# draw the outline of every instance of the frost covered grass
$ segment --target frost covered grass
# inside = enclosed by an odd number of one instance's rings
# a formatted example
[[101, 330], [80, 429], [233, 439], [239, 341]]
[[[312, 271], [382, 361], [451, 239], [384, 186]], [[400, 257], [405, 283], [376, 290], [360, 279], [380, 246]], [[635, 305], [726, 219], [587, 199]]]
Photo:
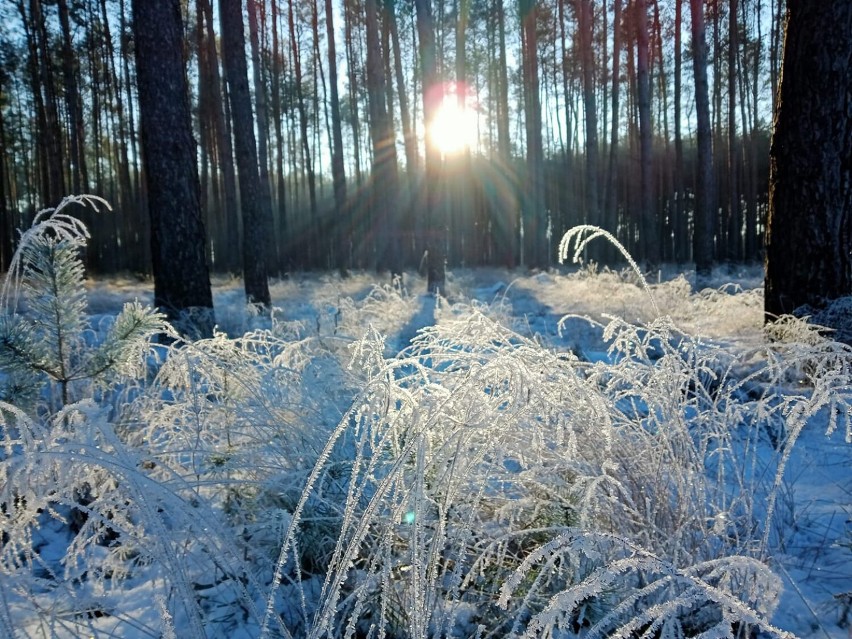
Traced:
[[[448, 298], [436, 301], [410, 293], [426, 287], [416, 278], [376, 287], [369, 276], [294, 278], [272, 286], [276, 310], [266, 318], [242, 307], [237, 282], [219, 282], [215, 298], [221, 330], [211, 339], [157, 346], [150, 337], [171, 329], [140, 303], [122, 308], [119, 295], [149, 295], [139, 284], [84, 283], [71, 250], [86, 237], [81, 229], [63, 238], [47, 228], [31, 234], [3, 300], [0, 484], [0, 633], [10, 637], [653, 637], [786, 636], [791, 632], [843, 636], [852, 584], [843, 572], [815, 599], [813, 574], [852, 557], [840, 517], [849, 504], [850, 371], [852, 352], [797, 320], [786, 318], [764, 339], [754, 290], [725, 287], [693, 294], [682, 276], [645, 285], [635, 272], [557, 271], [519, 278], [504, 272], [467, 271], [449, 275]], [[832, 470], [798, 454], [804, 437], [809, 445], [835, 429]], [[801, 508], [799, 485], [809, 486], [825, 499]], [[831, 474], [840, 491], [828, 493]]]

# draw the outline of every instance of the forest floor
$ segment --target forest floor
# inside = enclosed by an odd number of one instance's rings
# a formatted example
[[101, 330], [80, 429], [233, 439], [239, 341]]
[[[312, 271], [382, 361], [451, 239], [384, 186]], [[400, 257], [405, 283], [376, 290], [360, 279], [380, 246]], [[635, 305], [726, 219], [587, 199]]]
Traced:
[[[852, 639], [852, 411], [849, 350], [793, 321], [770, 342], [764, 329], [761, 268], [718, 269], [707, 289], [693, 292], [692, 275], [670, 267], [650, 276], [585, 266], [530, 273], [500, 269], [453, 269], [439, 298], [425, 294], [426, 280], [413, 272], [392, 283], [373, 274], [297, 274], [270, 284], [274, 310], [269, 316], [247, 306], [239, 278], [215, 277], [213, 293], [219, 336], [205, 342], [148, 353], [136, 386], [125, 395], [119, 382], [107, 395], [78, 397], [81, 429], [60, 413], [30, 440], [18, 439], [0, 452], [0, 482], [44, 483], [46, 504], [56, 499], [55, 474], [67, 466], [72, 487], [81, 468], [111, 474], [116, 454], [124, 455], [126, 474], [105, 486], [103, 518], [106, 528], [87, 537], [69, 524], [79, 492], [54, 513], [51, 506], [32, 513], [32, 567], [5, 537], [0, 546], [8, 573], [0, 584], [0, 620], [13, 624], [15, 637], [258, 637], [267, 628], [263, 610], [275, 610], [285, 636], [321, 636], [348, 604], [322, 583], [337, 570], [348, 584], [384, 580], [384, 588], [410, 596], [405, 557], [423, 531], [452, 530], [433, 554], [449, 557], [431, 583], [448, 607], [412, 613], [395, 636], [408, 636], [419, 623], [437, 636], [506, 636], [502, 620], [485, 633], [495, 614], [506, 614], [507, 623], [528, 623], [535, 609], [553, 637], [581, 637], [595, 621], [581, 611], [572, 630], [558, 629], [542, 602], [567, 584], [556, 581], [541, 601], [530, 596], [541, 575], [526, 583], [519, 574], [538, 551], [522, 545], [481, 577], [470, 593], [447, 590], [456, 564], [493, 561], [488, 541], [529, 533], [541, 547], [591, 521], [595, 543], [616, 543], [615, 559], [640, 563], [634, 578], [620, 569], [602, 575], [625, 583], [592, 592], [589, 602], [623, 594], [631, 616], [642, 612], [642, 602], [627, 595], [663, 565], [661, 581], [683, 578], [691, 598], [661, 612], [700, 616], [707, 591], [711, 608], [727, 605], [716, 586], [769, 613], [775, 629], [805, 638]], [[96, 344], [128, 301], [153, 302], [153, 282], [126, 277], [85, 280], [88, 327]], [[365, 524], [345, 524], [356, 503], [393, 470], [400, 467], [401, 492], [388, 492]], [[335, 543], [360, 530], [376, 537], [353, 545], [376, 553], [363, 563], [330, 556]], [[551, 565], [565, 571], [568, 588], [596, 587], [591, 574], [569, 568], [586, 546]], [[120, 542], [111, 548], [103, 536], [124, 508], [128, 514]], [[283, 568], [295, 534], [303, 554], [320, 562]], [[435, 504], [455, 498], [441, 520], [415, 503]], [[294, 529], [300, 493], [314, 514]], [[221, 567], [244, 561], [248, 587]], [[420, 453], [399, 453], [399, 446], [428, 441]], [[147, 526], [171, 531], [173, 539], [162, 544]], [[236, 539], [245, 548], [233, 558], [227, 545]], [[430, 479], [451, 468], [450, 485]], [[402, 572], [377, 572], [387, 559]], [[704, 585], [692, 592], [693, 565]], [[134, 542], [149, 553], [137, 565]], [[334, 465], [354, 469], [340, 480]], [[618, 487], [613, 493], [596, 487], [599, 481]]]
[[[298, 275], [271, 284], [273, 302], [278, 320], [300, 323], [319, 334], [334, 334], [345, 297], [358, 302], [372, 295], [376, 301], [370, 322], [386, 339], [385, 353], [390, 358], [406, 347], [422, 328], [468, 312], [473, 305], [501, 306], [512, 329], [558, 351], [569, 350], [589, 362], [606, 359], [608, 346], [603, 327], [612, 316], [637, 324], [649, 323], [659, 314], [669, 316], [683, 332], [729, 349], [747, 351], [765, 341], [762, 322], [762, 270], [756, 266], [734, 270], [717, 268], [710, 287], [698, 295], [691, 292], [689, 277], [671, 266], [664, 268], [650, 284], [651, 301], [635, 275], [629, 271], [613, 272], [587, 268], [534, 273], [513, 272], [502, 269], [458, 269], [448, 272], [445, 296], [438, 301], [424, 294], [425, 279], [410, 272], [394, 287], [376, 288], [375, 274], [356, 273], [344, 280], [335, 275]], [[784, 581], [784, 590], [772, 620], [776, 626], [802, 637], [852, 638], [852, 442], [844, 442], [843, 432], [826, 437], [826, 424], [814, 419], [799, 438], [783, 476], [770, 566]], [[265, 320], [246, 314], [240, 281], [219, 277], [214, 280], [214, 298], [219, 328], [233, 337], [264, 324]], [[93, 315], [117, 313], [122, 303], [135, 298], [151, 303], [151, 284], [115, 278], [89, 282], [90, 311]]]

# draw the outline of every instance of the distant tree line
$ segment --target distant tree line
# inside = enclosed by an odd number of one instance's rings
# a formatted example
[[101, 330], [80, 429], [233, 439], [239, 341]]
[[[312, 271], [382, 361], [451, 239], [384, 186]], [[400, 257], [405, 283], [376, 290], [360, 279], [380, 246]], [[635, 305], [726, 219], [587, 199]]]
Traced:
[[[264, 226], [261, 235], [268, 244], [270, 275], [292, 270], [361, 267], [397, 270], [420, 265], [425, 251], [451, 264], [550, 265], [561, 232], [580, 222], [609, 228], [645, 264], [739, 262], [760, 260], [766, 218], [770, 122], [779, 74], [785, 0], [247, 0], [181, 2], [184, 70], [188, 79], [208, 264], [216, 272], [241, 272], [246, 217]], [[90, 221], [95, 234], [86, 260], [93, 271], [150, 273], [151, 263], [134, 36], [129, 0], [11, 0], [0, 9], [0, 92], [0, 261], [8, 264], [17, 229], [39, 208], [54, 205], [67, 193], [100, 194], [115, 205], [114, 213]], [[476, 109], [476, 139], [470, 150], [443, 158], [425, 134], [424, 123], [454, 89]], [[242, 59], [248, 71], [247, 102], [237, 106], [228, 68]], [[254, 137], [257, 185], [240, 162], [240, 135], [250, 128]], [[241, 40], [234, 45], [225, 31], [226, 8], [235, 7]], [[615, 264], [616, 254], [602, 246], [589, 258]]]

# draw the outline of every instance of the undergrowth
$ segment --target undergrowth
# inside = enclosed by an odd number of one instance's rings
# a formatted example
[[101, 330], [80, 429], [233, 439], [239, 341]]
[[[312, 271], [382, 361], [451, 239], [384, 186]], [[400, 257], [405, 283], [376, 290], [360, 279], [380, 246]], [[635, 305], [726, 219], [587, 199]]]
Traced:
[[[131, 303], [105, 331], [88, 327], [79, 253], [87, 231], [62, 211], [68, 203], [101, 204], [93, 198], [75, 198], [40, 216], [23, 238], [2, 295], [0, 467], [0, 627], [6, 637], [214, 637], [717, 637], [754, 632], [786, 636], [769, 623], [781, 586], [769, 563], [785, 517], [779, 499], [785, 464], [799, 434], [817, 417], [850, 436], [850, 350], [786, 317], [774, 326], [775, 340], [743, 353], [688, 335], [664, 315], [642, 325], [610, 317], [603, 326], [607, 358], [590, 362], [511, 329], [505, 302], [447, 306], [400, 353], [389, 353], [379, 323], [414, 312], [412, 297], [400, 286], [379, 288], [361, 301], [342, 299], [313, 324], [266, 319], [244, 335], [184, 342], [154, 310]], [[577, 239], [577, 253], [600, 230], [582, 227], [565, 237], [562, 253]], [[154, 345], [158, 333], [171, 335], [170, 346]]]

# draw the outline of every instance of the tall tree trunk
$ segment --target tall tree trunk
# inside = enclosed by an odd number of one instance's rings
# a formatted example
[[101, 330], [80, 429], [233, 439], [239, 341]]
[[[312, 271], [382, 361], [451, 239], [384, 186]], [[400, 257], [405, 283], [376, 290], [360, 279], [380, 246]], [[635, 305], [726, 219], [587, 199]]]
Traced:
[[687, 218], [687, 210], [685, 206], [684, 163], [683, 141], [681, 128], [682, 112], [682, 26], [683, 20], [682, 9], [684, 0], [675, 0], [674, 51], [674, 139], [675, 153], [674, 182], [675, 197], [673, 210], [674, 222], [674, 233], [675, 259], [678, 264], [685, 263], [689, 258], [689, 226]]
[[310, 209], [309, 263], [313, 264], [319, 257], [318, 253], [319, 227], [315, 173], [310, 144], [308, 121], [308, 116], [303, 89], [303, 75], [300, 48], [295, 26], [294, 0], [288, 0], [288, 22], [292, 52], [295, 77], [296, 103], [299, 119], [299, 125], [304, 165], [307, 174]]
[[37, 148], [36, 161], [39, 171], [39, 182], [42, 207], [54, 206], [59, 203], [65, 193], [63, 174], [63, 156], [56, 101], [56, 94], [51, 69], [52, 65], [48, 50], [46, 23], [42, 11], [41, 0], [29, 0], [29, 11], [24, 4], [24, 0], [19, 0], [18, 7], [22, 20], [25, 38], [28, 44], [28, 65], [35, 110]]
[[[441, 160], [439, 152], [427, 133], [426, 137], [426, 177], [425, 181], [426, 197], [426, 208], [424, 212], [425, 230], [425, 248], [427, 256], [427, 291], [433, 294], [445, 294], [446, 230], [445, 208], [440, 194], [441, 182]], [[434, 118], [443, 98], [443, 91], [438, 78], [434, 25], [430, 0], [415, 0], [420, 59], [422, 74], [424, 120], [427, 130]]]
[[692, 36], [697, 129], [697, 153], [696, 198], [693, 243], [693, 256], [696, 267], [696, 288], [702, 288], [711, 275], [713, 262], [715, 208], [712, 142], [707, 75], [707, 49], [704, 18], [704, 2], [700, 0], [690, 0], [692, 23]]
[[777, 103], [779, 98], [778, 91], [780, 72], [781, 51], [784, 39], [784, 12], [783, 7], [786, 0], [769, 0], [772, 12], [772, 19], [770, 41], [770, 80], [772, 103], [772, 113], [777, 113]]
[[[622, 17], [621, 0], [614, 0], [612, 69], [611, 88], [611, 123], [609, 157], [605, 190], [605, 198], [603, 227], [615, 236], [617, 232], [617, 206], [618, 201], [616, 195], [617, 161], [619, 129], [620, 89], [620, 72]], [[608, 246], [603, 253], [610, 262], [616, 259], [614, 247]]]
[[758, 190], [758, 153], [757, 148], [759, 128], [759, 101], [760, 71], [763, 41], [763, 36], [761, 26], [762, 5], [761, 0], [757, 0], [755, 12], [757, 25], [757, 36], [754, 43], [753, 65], [751, 82], [752, 108], [751, 127], [749, 133], [748, 161], [749, 165], [749, 182], [746, 206], [747, 211], [746, 224], [745, 256], [748, 261], [757, 259], [760, 243], [757, 230], [758, 222], [757, 194]]
[[[107, 66], [107, 94], [111, 101], [110, 117], [114, 136], [113, 144], [115, 148], [114, 169], [118, 177], [118, 194], [121, 211], [124, 212], [132, 209], [133, 196], [129, 166], [127, 125], [125, 115], [125, 109], [120, 89], [120, 83], [115, 61], [116, 55], [109, 23], [109, 18], [106, 0], [101, 0], [101, 19], [103, 24]], [[116, 228], [116, 236], [120, 237], [129, 234], [128, 221], [132, 222], [127, 215], [124, 223]], [[119, 221], [119, 216], [114, 216], [114, 220]], [[120, 267], [127, 268], [123, 263]]]
[[652, 148], [651, 97], [650, 66], [650, 47], [648, 31], [648, 21], [647, 0], [636, 0], [633, 9], [633, 15], [637, 46], [637, 101], [639, 117], [640, 149], [640, 235], [643, 257], [652, 271], [658, 267], [661, 259], [660, 250], [660, 234], [653, 202], [652, 182], [653, 178]]
[[598, 175], [598, 158], [597, 107], [594, 78], [593, 21], [593, 6], [591, 0], [577, 0], [578, 27], [579, 31], [580, 53], [582, 59], [583, 87], [583, 98], [585, 114], [586, 187], [585, 210], [585, 223], [599, 224]]
[[[329, 126], [328, 118], [326, 85], [320, 49], [319, 18], [319, 10], [316, 2], [310, 2], [313, 54], [311, 58], [312, 80], [313, 89], [312, 97], [313, 133], [314, 169], [318, 174], [319, 200], [324, 197], [325, 181], [323, 177], [323, 162], [316, 159], [320, 157], [321, 139], [320, 114], [324, 113], [326, 130]], [[317, 212], [317, 219], [315, 229], [317, 233], [316, 243], [318, 252], [318, 259], [317, 266], [330, 267], [325, 239], [320, 227], [319, 212]], [[320, 107], [320, 96], [322, 90], [323, 108]]]
[[336, 256], [336, 265], [338, 269], [344, 272], [349, 268], [349, 249], [350, 239], [347, 232], [350, 228], [343, 149], [341, 116], [338, 89], [338, 78], [336, 48], [336, 40], [334, 26], [334, 13], [331, 0], [325, 0], [326, 27], [328, 47], [330, 99], [332, 134], [332, 174], [335, 204], [336, 209], [335, 213], [336, 227], [335, 235], [337, 239]]
[[[269, 172], [269, 124], [265, 64], [259, 36], [258, 26], [260, 14], [264, 9], [258, 5], [258, 0], [247, 0], [249, 36], [252, 65], [257, 128], [258, 158], [260, 186], [260, 194], [263, 210], [269, 213], [271, 222], [272, 208], [272, 199]], [[280, 265], [272, 263], [272, 258], [278, 254], [278, 238], [270, 234], [268, 259], [270, 272], [276, 270]]]
[[[658, 62], [656, 83], [659, 88], [660, 99], [657, 100], [657, 125], [659, 129], [658, 137], [662, 136], [663, 146], [660, 160], [656, 162], [658, 191], [652, 197], [657, 205], [653, 205], [654, 224], [657, 231], [656, 242], [660, 246], [659, 255], [661, 261], [671, 261], [673, 254], [672, 238], [673, 232], [672, 215], [673, 165], [669, 117], [669, 83], [663, 42], [664, 34], [660, 12], [659, 0], [646, 0], [653, 3], [653, 28], [651, 50], [651, 74], [653, 75], [653, 60], [655, 56]], [[652, 80], [651, 87], [655, 86]]]
[[[86, 38], [89, 73], [90, 101], [90, 113], [92, 129], [92, 134], [90, 138], [92, 142], [92, 155], [99, 159], [102, 155], [101, 145], [102, 133], [102, 124], [101, 111], [102, 111], [100, 66], [97, 61], [100, 57], [97, 50], [97, 36], [94, 28], [90, 28]], [[94, 178], [93, 188], [98, 194], [104, 190], [102, 165], [99, 160], [93, 164]], [[97, 22], [91, 2], [87, 7], [87, 22], [94, 26]], [[91, 250], [89, 256], [91, 261], [92, 254]]]
[[62, 65], [66, 107], [69, 124], [69, 159], [71, 174], [71, 188], [73, 192], [78, 194], [88, 191], [86, 174], [84, 127], [77, 78], [77, 63], [73, 48], [70, 21], [67, 0], [58, 0], [58, 8], [62, 38]]
[[358, 82], [356, 70], [359, 66], [360, 62], [357, 57], [354, 45], [353, 24], [353, 13], [354, 9], [352, 0], [344, 0], [344, 10], [346, 57], [348, 71], [350, 115], [349, 123], [352, 130], [353, 146], [353, 162], [355, 171], [356, 183], [359, 188], [362, 184], [360, 141], [361, 137], [359, 113], [358, 109], [359, 99]]
[[0, 109], [0, 270], [7, 272], [14, 252], [15, 229], [13, 208], [10, 204], [9, 191], [7, 187], [8, 179], [8, 152], [3, 109]]
[[264, 210], [258, 167], [258, 160], [249, 88], [241, 5], [240, 0], [219, 0], [219, 5], [223, 58], [231, 112], [243, 223], [243, 270], [245, 289], [248, 303], [268, 308], [271, 304], [268, 282], [268, 261], [271, 227], [271, 211]]
[[386, 78], [378, 25], [378, 9], [376, 0], [366, 0], [367, 76], [370, 116], [370, 132], [373, 154], [370, 197], [373, 227], [370, 231], [376, 239], [377, 269], [382, 270], [389, 269], [393, 275], [400, 273], [399, 254], [399, 242], [397, 200], [397, 162], [392, 123], [387, 107]]
[[390, 33], [394, 59], [394, 71], [398, 97], [406, 160], [406, 168], [409, 178], [413, 182], [416, 174], [418, 159], [417, 142], [412, 130], [409, 106], [405, 83], [397, 20], [392, 0], [385, 0], [386, 16], [389, 22]]
[[195, 142], [192, 135], [188, 91], [183, 53], [183, 28], [178, 0], [164, 2], [132, 1], [143, 154], [152, 231], [152, 248], [154, 283], [154, 303], [185, 333], [193, 337], [211, 337], [214, 324], [213, 305], [205, 253], [205, 234], [200, 204]]
[[[766, 246], [765, 308], [768, 318], [794, 311], [805, 304], [819, 308], [830, 300], [852, 294], [852, 103], [849, 99], [849, 79], [852, 75], [852, 4], [846, 0], [788, 0], [785, 42], [779, 100], [770, 154], [770, 205]], [[839, 317], [838, 322], [847, 322], [839, 338], [852, 341], [847, 317]]]
[[224, 241], [220, 243], [220, 258], [216, 260], [224, 271], [236, 273], [241, 270], [242, 261], [240, 244], [238, 240], [240, 236], [240, 215], [237, 199], [237, 179], [234, 167], [234, 159], [227, 94], [223, 89], [223, 82], [219, 69], [219, 58], [216, 48], [216, 38], [212, 7], [210, 0], [197, 0], [197, 11], [203, 12], [205, 35], [204, 44], [206, 48], [205, 59], [207, 66], [209, 96], [213, 131], [216, 142], [217, 165], [221, 174], [221, 190], [225, 200], [219, 203], [221, 221], [220, 225], [224, 231]]
[[506, 53], [505, 12], [503, 0], [495, 0], [497, 20], [498, 40], [498, 65], [497, 82], [498, 86], [497, 115], [498, 144], [500, 151], [500, 155], [505, 164], [505, 168], [508, 169], [511, 153], [511, 142], [509, 124], [509, 104], [508, 100], [509, 88]]
[[728, 233], [728, 261], [732, 262], [741, 261], [743, 256], [742, 243], [742, 219], [739, 200], [738, 177], [738, 161], [739, 151], [736, 132], [736, 99], [738, 39], [737, 35], [738, 27], [737, 18], [738, 0], [729, 0], [729, 34], [727, 67], [728, 95], [727, 141], [728, 161], [728, 220], [729, 224]]
[[130, 61], [132, 57], [130, 46], [132, 30], [126, 19], [126, 0], [119, 0], [121, 44], [120, 51], [122, 63], [122, 75], [125, 92], [124, 99], [127, 107], [128, 117], [128, 124], [127, 129], [128, 133], [129, 155], [132, 192], [138, 196], [140, 186], [141, 172], [139, 168], [139, 155], [135, 109], [133, 95], [133, 85], [130, 70]]
[[506, 49], [506, 33], [504, 0], [493, 0], [492, 9], [496, 34], [495, 104], [498, 158], [498, 171], [496, 177], [502, 184], [502, 188], [496, 190], [494, 212], [491, 217], [496, 250], [504, 266], [514, 268], [519, 259], [519, 243], [518, 194], [511, 155], [510, 118], [508, 95], [509, 89]]
[[272, 58], [271, 106], [275, 137], [275, 207], [273, 211], [273, 226], [275, 237], [279, 239], [276, 243], [277, 253], [275, 262], [280, 274], [285, 266], [284, 259], [286, 242], [288, 238], [286, 194], [286, 178], [284, 168], [284, 139], [282, 122], [285, 116], [283, 112], [281, 90], [283, 53], [281, 49], [281, 38], [279, 38], [279, 13], [277, 0], [273, 0], [271, 4]]
[[533, 268], [546, 268], [549, 264], [546, 235], [547, 225], [544, 200], [543, 151], [541, 109], [539, 90], [538, 50], [537, 29], [537, 11], [536, 0], [521, 0], [519, 5], [522, 31], [523, 48], [522, 55], [526, 133], [527, 177], [526, 181], [527, 189], [524, 195], [525, 206], [523, 211], [524, 229], [524, 262]]

